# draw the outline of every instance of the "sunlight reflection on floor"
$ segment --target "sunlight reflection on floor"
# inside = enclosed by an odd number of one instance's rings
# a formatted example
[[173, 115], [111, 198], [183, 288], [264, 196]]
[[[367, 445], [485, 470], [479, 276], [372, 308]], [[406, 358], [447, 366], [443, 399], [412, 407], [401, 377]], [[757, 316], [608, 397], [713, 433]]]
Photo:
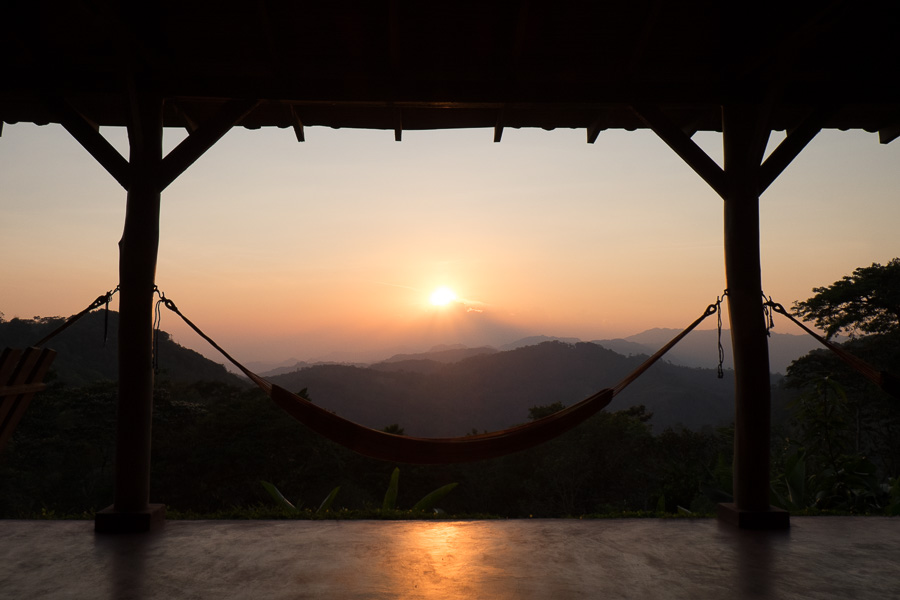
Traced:
[[[471, 523], [450, 523], [434, 523], [428, 528], [422, 527], [398, 530], [395, 542], [394, 554], [390, 559], [393, 564], [390, 569], [396, 580], [393, 589], [408, 590], [413, 596], [426, 599], [469, 598], [485, 593], [485, 588], [498, 587], [504, 580], [504, 571], [493, 563], [490, 553], [504, 552], [507, 544], [502, 533], [499, 539], [495, 531], [490, 544], [485, 543], [483, 530]], [[478, 590], [472, 587], [473, 580], [481, 582]]]

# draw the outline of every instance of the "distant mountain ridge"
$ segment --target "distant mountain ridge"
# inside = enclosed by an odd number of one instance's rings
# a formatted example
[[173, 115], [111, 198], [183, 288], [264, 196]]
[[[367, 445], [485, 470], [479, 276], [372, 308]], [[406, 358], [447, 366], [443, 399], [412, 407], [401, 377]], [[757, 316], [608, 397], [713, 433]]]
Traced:
[[497, 352], [497, 349], [489, 346], [484, 346], [472, 348], [461, 346], [462, 347], [446, 348], [437, 347], [425, 353], [401, 354], [396, 354], [387, 359], [376, 364], [406, 362], [412, 360], [428, 360], [446, 364], [457, 362], [463, 359], [484, 354], [492, 354]]
[[[718, 364], [718, 332], [714, 329], [693, 331], [667, 354], [666, 358], [670, 363], [688, 367], [713, 368]], [[815, 339], [805, 334], [797, 335], [771, 331], [769, 338], [769, 359], [771, 372], [784, 374], [790, 363], [813, 350], [822, 347]], [[625, 355], [640, 354], [653, 354], [681, 331], [676, 329], [654, 328], [625, 338], [598, 340], [592, 340], [597, 344]], [[723, 329], [721, 339], [725, 357], [724, 368], [732, 368], [732, 347], [730, 330]]]
[[[552, 341], [501, 352], [478, 354], [453, 363], [441, 363], [424, 359], [412, 359], [363, 367], [336, 365], [315, 365], [293, 373], [271, 377], [272, 382], [293, 391], [306, 388], [314, 402], [343, 417], [377, 429], [398, 422], [409, 435], [432, 437], [458, 436], [469, 432], [501, 429], [527, 421], [529, 408], [559, 402], [569, 406], [606, 387], [613, 386], [643, 361], [643, 357], [626, 357], [595, 344], [582, 342], [574, 344]], [[613, 400], [608, 410], [618, 410], [642, 403], [654, 414], [652, 422], [656, 431], [676, 425], [697, 429], [705, 425], [723, 425], [733, 418], [733, 373], [727, 372], [724, 380], [718, 379], [714, 369], [691, 369], [660, 362]]]
[[[436, 347], [426, 352], [396, 354], [384, 360], [370, 363], [374, 366], [391, 363], [429, 360], [442, 363], [455, 362], [475, 355], [506, 351], [547, 342], [560, 342], [568, 344], [576, 344], [584, 341], [578, 338], [537, 335], [520, 339], [497, 347], [483, 346], [472, 348], [461, 345]], [[697, 368], [716, 368], [718, 364], [718, 330], [694, 330], [669, 352], [663, 360], [676, 365]], [[769, 355], [770, 369], [773, 374], [784, 374], [790, 363], [813, 350], [820, 348], [820, 344], [813, 338], [805, 334], [789, 334], [772, 331], [769, 337]], [[641, 355], [652, 355], [682, 331], [669, 328], [653, 328], [625, 338], [591, 340], [590, 342], [626, 356]], [[723, 367], [727, 369], [733, 368], [731, 336], [730, 330], [722, 329], [721, 340], [725, 356]], [[278, 372], [283, 373], [291, 371], [286, 368]], [[302, 367], [310, 363], [297, 363]]]

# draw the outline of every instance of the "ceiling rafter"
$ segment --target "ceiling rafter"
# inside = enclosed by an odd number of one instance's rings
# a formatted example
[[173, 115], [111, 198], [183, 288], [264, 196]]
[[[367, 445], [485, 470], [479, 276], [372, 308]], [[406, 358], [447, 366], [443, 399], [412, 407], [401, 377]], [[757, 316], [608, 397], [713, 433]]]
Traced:
[[128, 190], [130, 185], [130, 166], [128, 162], [100, 133], [97, 124], [87, 119], [66, 100], [59, 97], [48, 97], [48, 101], [56, 110], [61, 124], [100, 164], [124, 189]]
[[653, 0], [649, 10], [642, 24], [640, 32], [632, 46], [628, 62], [623, 74], [626, 81], [633, 79], [639, 68], [655, 31], [662, 11], [662, 0]]
[[879, 138], [879, 142], [882, 144], [888, 144], [899, 137], [900, 137], [900, 120], [898, 120], [878, 130]]
[[774, 72], [783, 72], [789, 69], [795, 58], [798, 51], [809, 46], [818, 37], [823, 36], [825, 31], [830, 30], [841, 18], [841, 9], [847, 7], [847, 2], [843, 0], [833, 0], [820, 6], [818, 11], [811, 17], [805, 20], [792, 31], [783, 34], [778, 43], [765, 46], [762, 52], [748, 57], [744, 64], [736, 66], [734, 70], [738, 79], [747, 79], [755, 76], [768, 64], [775, 64]]
[[305, 138], [304, 125], [296, 107], [292, 104], [290, 108], [292, 123], [292, 127], [298, 142], [305, 142]]
[[233, 99], [223, 104], [211, 118], [201, 124], [195, 133], [191, 134], [172, 150], [168, 154], [162, 161], [159, 172], [159, 178], [160, 190], [164, 189], [211, 147], [259, 103], [257, 99]]
[[837, 107], [833, 106], [824, 106], [816, 109], [804, 119], [798, 127], [787, 136], [762, 164], [759, 169], [758, 186], [758, 194], [762, 194], [816, 135], [820, 132], [828, 118], [835, 112]]
[[668, 145], [703, 179], [707, 182], [720, 197], [725, 198], [727, 194], [724, 170], [686, 135], [679, 125], [657, 107], [652, 105], [636, 105], [632, 108], [640, 119], [651, 129]]

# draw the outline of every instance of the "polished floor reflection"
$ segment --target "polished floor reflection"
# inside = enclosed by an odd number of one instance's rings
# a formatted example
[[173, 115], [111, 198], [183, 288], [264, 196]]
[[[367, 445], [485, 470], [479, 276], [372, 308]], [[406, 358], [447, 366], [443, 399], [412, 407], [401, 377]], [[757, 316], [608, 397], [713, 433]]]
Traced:
[[160, 533], [96, 537], [90, 521], [0, 521], [0, 597], [56, 599], [301, 598], [519, 599], [536, 598], [785, 598], [892, 598], [900, 587], [900, 519], [845, 517], [817, 518], [794, 517], [789, 532], [741, 532], [714, 520], [551, 520], [442, 522], [330, 521], [170, 521]]

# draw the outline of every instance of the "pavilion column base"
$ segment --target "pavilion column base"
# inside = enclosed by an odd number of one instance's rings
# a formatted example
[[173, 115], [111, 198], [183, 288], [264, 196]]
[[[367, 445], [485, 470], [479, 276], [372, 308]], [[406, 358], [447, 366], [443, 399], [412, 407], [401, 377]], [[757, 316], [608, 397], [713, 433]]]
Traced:
[[162, 528], [165, 522], [165, 504], [150, 504], [145, 511], [125, 512], [116, 511], [114, 505], [95, 513], [95, 533], [140, 533], [158, 530]]
[[760, 511], [755, 511], [739, 509], [734, 503], [720, 503], [717, 508], [717, 516], [720, 521], [736, 526], [742, 529], [765, 530], [789, 529], [790, 525], [789, 513], [782, 509], [770, 505], [768, 510]]

